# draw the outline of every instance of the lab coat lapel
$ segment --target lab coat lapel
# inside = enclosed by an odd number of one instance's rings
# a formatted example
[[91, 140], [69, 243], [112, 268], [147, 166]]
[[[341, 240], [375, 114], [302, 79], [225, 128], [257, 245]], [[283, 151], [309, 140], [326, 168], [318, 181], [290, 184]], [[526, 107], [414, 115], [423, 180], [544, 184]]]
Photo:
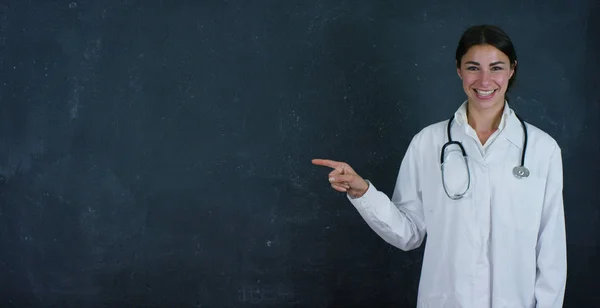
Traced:
[[461, 142], [464, 148], [467, 155], [467, 159], [472, 162], [482, 164], [483, 162], [483, 157], [479, 149], [477, 142], [473, 137], [468, 134], [469, 129], [468, 124], [460, 119], [460, 117], [456, 117], [455, 122], [451, 129], [451, 132], [453, 140]]
[[510, 110], [509, 115], [506, 120], [507, 120], [505, 129], [502, 133], [503, 137], [516, 147], [521, 150], [523, 149], [524, 135], [523, 127], [522, 126], [514, 111]]

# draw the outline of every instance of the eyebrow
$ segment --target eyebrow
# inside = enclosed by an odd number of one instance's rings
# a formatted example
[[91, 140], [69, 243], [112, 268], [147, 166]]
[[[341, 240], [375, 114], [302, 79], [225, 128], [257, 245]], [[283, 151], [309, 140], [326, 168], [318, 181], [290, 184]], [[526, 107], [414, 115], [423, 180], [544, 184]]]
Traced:
[[[500, 64], [505, 64], [505, 62], [501, 61], [498, 61], [490, 63], [490, 66], [492, 66]], [[473, 64], [479, 66], [480, 64], [480, 63], [473, 61], [468, 61], [464, 64]]]

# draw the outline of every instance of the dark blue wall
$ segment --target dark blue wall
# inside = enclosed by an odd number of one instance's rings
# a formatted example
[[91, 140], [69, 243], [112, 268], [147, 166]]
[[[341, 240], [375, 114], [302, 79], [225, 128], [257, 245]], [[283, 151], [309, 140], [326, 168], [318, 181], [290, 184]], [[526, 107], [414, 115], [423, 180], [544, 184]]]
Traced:
[[169, 1], [147, 0], [59, 1], [33, 0], [0, 2], [0, 172], [6, 181], [0, 188], [0, 307], [95, 307], [106, 306], [195, 307], [334, 307], [413, 307], [415, 302], [423, 249], [405, 253], [386, 244], [371, 231], [343, 195], [335, 193], [326, 182], [327, 169], [311, 166], [311, 158], [322, 157], [345, 161], [387, 193], [391, 193], [401, 159], [411, 137], [425, 125], [448, 118], [465, 98], [454, 65], [454, 50], [460, 34], [469, 24], [497, 23], [512, 36], [519, 56], [518, 80], [511, 94], [511, 104], [524, 119], [550, 133], [563, 149], [569, 273], [566, 307], [599, 307], [600, 245], [600, 92], [600, 1], [505, 1], [500, 5], [477, 1]]

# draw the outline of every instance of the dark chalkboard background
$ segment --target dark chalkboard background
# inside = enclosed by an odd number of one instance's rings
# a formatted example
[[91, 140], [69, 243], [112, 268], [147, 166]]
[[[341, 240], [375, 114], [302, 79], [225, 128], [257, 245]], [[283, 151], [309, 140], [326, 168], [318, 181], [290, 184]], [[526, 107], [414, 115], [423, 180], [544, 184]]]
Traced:
[[449, 117], [465, 97], [454, 67], [454, 49], [461, 32], [470, 24], [493, 23], [505, 29], [516, 43], [520, 68], [517, 84], [511, 95], [512, 105], [526, 120], [552, 134], [563, 148], [568, 243], [569, 275], [565, 307], [600, 307], [600, 192], [600, 122], [600, 1], [505, 1], [494, 5], [478, 1], [192, 1], [124, 0], [80, 1], [0, 1], [0, 172], [4, 178], [0, 191], [0, 307], [136, 307], [289, 307], [414, 307], [423, 249], [405, 253], [386, 244], [370, 230], [343, 195], [334, 192], [327, 183], [327, 169], [311, 166], [310, 159], [320, 157], [346, 161], [383, 191], [391, 194], [398, 167], [411, 137], [424, 126]]

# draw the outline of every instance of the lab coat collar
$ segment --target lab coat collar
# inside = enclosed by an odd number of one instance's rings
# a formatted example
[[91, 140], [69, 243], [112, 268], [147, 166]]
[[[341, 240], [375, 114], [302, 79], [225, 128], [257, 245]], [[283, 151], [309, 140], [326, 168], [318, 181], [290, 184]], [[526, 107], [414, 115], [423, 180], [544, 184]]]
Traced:
[[522, 150], [524, 141], [525, 135], [522, 125], [519, 119], [518, 119], [514, 110], [510, 109], [507, 103], [505, 109], [508, 109], [508, 112], [506, 116], [506, 126], [505, 130], [500, 134], [503, 136], [510, 142], [517, 147]]
[[[500, 136], [502, 136], [517, 147], [522, 148], [524, 139], [524, 133], [521, 124], [514, 111], [510, 107], [507, 101], [505, 99], [505, 104], [503, 109], [503, 113], [498, 128], [500, 131]], [[465, 133], [467, 133], [468, 126], [467, 113], [467, 105], [468, 101], [465, 100], [455, 113], [455, 120], [458, 125], [464, 128]]]

